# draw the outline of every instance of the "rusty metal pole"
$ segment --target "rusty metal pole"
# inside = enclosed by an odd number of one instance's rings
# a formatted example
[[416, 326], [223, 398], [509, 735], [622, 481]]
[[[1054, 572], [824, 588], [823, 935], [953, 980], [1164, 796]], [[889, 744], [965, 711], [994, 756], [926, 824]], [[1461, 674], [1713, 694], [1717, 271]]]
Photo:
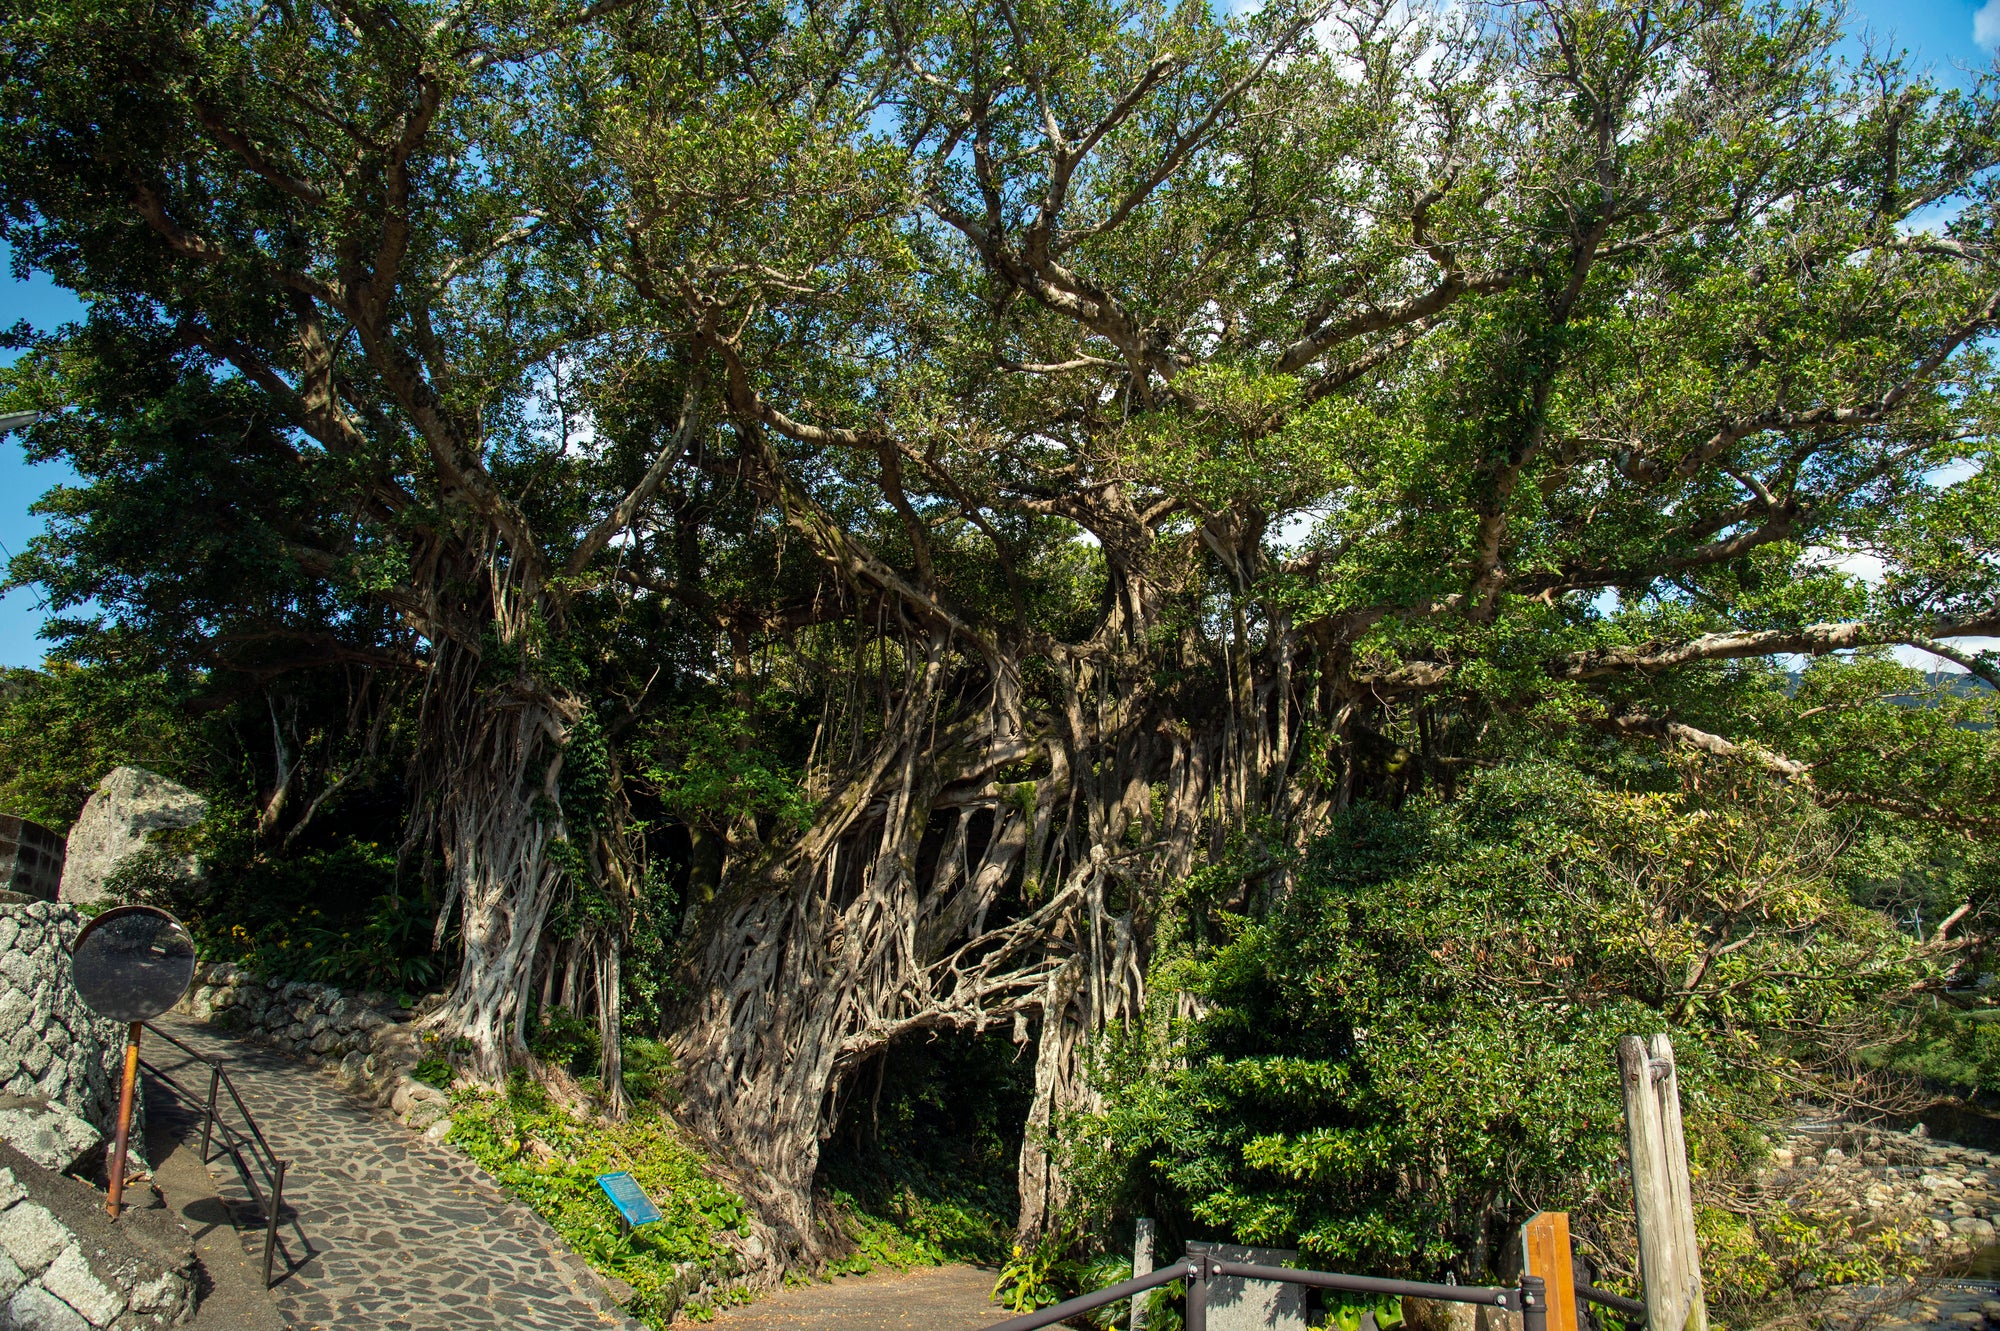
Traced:
[[134, 1021], [129, 1027], [115, 1138], [114, 1152], [109, 1181], [107, 1213], [115, 1220], [120, 1214], [126, 1167], [143, 1023]]

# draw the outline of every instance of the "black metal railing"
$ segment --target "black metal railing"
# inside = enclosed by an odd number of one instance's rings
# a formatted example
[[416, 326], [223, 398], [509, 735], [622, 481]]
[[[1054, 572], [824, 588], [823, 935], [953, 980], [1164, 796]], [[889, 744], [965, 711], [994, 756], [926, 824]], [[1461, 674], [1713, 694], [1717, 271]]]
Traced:
[[1623, 1316], [1628, 1331], [1639, 1331], [1646, 1323], [1646, 1306], [1642, 1301], [1613, 1293], [1585, 1284], [1577, 1284], [1576, 1289], [1577, 1296], [1589, 1302], [1610, 1308]]
[[1521, 1314], [1523, 1331], [1547, 1331], [1547, 1307], [1543, 1279], [1525, 1275], [1519, 1287], [1482, 1287], [1434, 1284], [1230, 1262], [1205, 1253], [1190, 1253], [1179, 1262], [1092, 1293], [996, 1324], [988, 1331], [1033, 1331], [1176, 1281], [1186, 1281], [1185, 1331], [1207, 1331], [1208, 1282], [1226, 1277], [1288, 1283], [1355, 1293], [1419, 1298], [1496, 1307]]
[[[197, 1050], [147, 1021], [145, 1029], [208, 1068], [209, 1078], [205, 1097], [179, 1082], [172, 1074], [142, 1057], [139, 1062], [146, 1072], [202, 1117], [201, 1163], [205, 1167], [214, 1159], [213, 1144], [219, 1137], [222, 1154], [231, 1157], [264, 1222], [263, 1277], [266, 1288], [271, 1287], [274, 1257], [279, 1247], [279, 1228], [283, 1205], [283, 1191], [288, 1162], [276, 1156], [227, 1072], [224, 1061]], [[224, 1090], [242, 1121], [241, 1129], [227, 1120], [218, 1096]], [[265, 1187], [259, 1187], [258, 1172], [263, 1174]]]

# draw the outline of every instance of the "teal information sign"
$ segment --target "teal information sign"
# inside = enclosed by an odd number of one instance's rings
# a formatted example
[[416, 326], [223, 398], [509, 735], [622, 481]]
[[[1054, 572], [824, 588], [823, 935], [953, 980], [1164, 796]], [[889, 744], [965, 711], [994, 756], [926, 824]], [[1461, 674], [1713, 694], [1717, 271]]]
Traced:
[[597, 1182], [629, 1226], [636, 1227], [662, 1220], [662, 1214], [657, 1207], [646, 1195], [627, 1171], [597, 1175]]

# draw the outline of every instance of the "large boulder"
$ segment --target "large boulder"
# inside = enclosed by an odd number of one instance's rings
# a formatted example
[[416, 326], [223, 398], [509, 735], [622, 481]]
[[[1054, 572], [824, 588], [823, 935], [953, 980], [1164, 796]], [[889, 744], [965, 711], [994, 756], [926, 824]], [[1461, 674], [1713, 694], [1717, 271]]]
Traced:
[[[147, 849], [155, 833], [191, 827], [207, 814], [207, 802], [196, 793], [164, 777], [137, 767], [119, 766], [103, 777], [69, 833], [59, 896], [60, 901], [79, 905], [96, 903], [106, 896], [106, 882], [122, 862]], [[191, 875], [199, 869], [192, 857], [185, 857], [185, 870]]]

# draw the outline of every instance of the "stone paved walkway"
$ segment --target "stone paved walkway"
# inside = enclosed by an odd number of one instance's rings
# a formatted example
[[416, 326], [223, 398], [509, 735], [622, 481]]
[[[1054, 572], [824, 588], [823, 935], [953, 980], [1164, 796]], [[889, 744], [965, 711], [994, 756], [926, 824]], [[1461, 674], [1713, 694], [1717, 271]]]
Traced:
[[[202, 1025], [164, 1020], [160, 1027], [206, 1053], [226, 1059], [233, 1080], [276, 1153], [291, 1163], [285, 1186], [284, 1271], [273, 1292], [287, 1320], [310, 1331], [582, 1331], [644, 1331], [603, 1301], [595, 1280], [547, 1225], [459, 1153], [412, 1133], [391, 1117], [357, 1101], [320, 1072]], [[249, 1202], [227, 1156], [210, 1164], [223, 1199], [240, 1208]], [[148, 1059], [171, 1073], [182, 1055], [156, 1040]]]

